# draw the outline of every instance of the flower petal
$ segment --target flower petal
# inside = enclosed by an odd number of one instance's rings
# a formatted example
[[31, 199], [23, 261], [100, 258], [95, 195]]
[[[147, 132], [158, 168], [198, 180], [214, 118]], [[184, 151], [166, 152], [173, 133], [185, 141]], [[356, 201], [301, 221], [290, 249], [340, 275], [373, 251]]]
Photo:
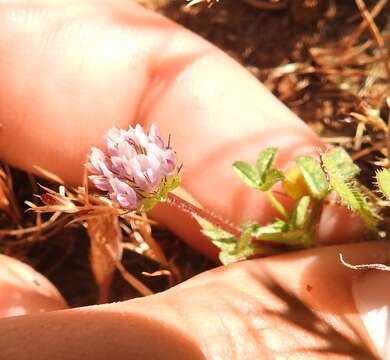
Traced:
[[100, 175], [90, 175], [92, 176], [88, 176], [88, 177], [95, 186], [99, 189], [103, 191], [107, 191], [111, 192], [112, 190], [112, 188], [109, 182], [109, 179], [104, 176]]
[[160, 132], [158, 128], [155, 124], [152, 124], [150, 128], [149, 135], [149, 140], [156, 145], [161, 148], [164, 148], [164, 143], [161, 137], [161, 136]]
[[109, 197], [114, 201], [118, 202], [121, 207], [135, 209], [138, 205], [138, 200], [137, 195], [133, 188], [129, 186], [129, 185], [122, 181], [117, 178], [113, 178], [109, 180], [109, 182], [112, 188], [112, 192]]

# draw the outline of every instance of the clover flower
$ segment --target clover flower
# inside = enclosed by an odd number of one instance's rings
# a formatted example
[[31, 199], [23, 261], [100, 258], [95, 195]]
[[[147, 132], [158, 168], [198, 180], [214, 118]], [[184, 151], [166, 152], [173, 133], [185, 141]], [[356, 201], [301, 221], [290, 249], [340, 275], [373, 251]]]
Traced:
[[88, 177], [97, 188], [108, 193], [111, 200], [118, 204], [122, 208], [132, 210], [138, 209], [144, 211], [153, 207], [157, 201], [165, 201], [169, 192], [179, 185], [180, 181], [179, 170], [176, 154], [169, 146], [165, 146], [157, 126], [151, 125], [149, 133], [147, 135], [141, 125], [137, 124], [134, 128], [130, 126], [128, 130], [120, 129], [113, 127], [106, 134], [106, 152], [92, 146], [86, 167], [93, 174]]

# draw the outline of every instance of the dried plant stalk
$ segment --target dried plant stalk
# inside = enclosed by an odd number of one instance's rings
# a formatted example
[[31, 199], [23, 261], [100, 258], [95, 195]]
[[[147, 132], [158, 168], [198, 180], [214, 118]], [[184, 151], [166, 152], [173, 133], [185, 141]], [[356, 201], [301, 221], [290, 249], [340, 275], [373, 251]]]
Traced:
[[[100, 291], [99, 303], [105, 302], [108, 297], [109, 288], [111, 284], [115, 267], [115, 263], [112, 261], [120, 262], [122, 258], [122, 233], [119, 224], [118, 216], [113, 215], [101, 215], [99, 216], [87, 218], [87, 227], [90, 240], [90, 259], [91, 267]], [[110, 249], [112, 256], [106, 251], [106, 247]]]
[[0, 166], [0, 211], [4, 211], [12, 221], [16, 223], [20, 223], [21, 216], [17, 205], [13, 191], [13, 187], [12, 178], [9, 172], [6, 167]]
[[[56, 212], [54, 214], [68, 214], [57, 217], [53, 215], [51, 220], [29, 229], [28, 234], [40, 230], [46, 230], [54, 226], [61, 221], [61, 227], [64, 226], [64, 217], [67, 224], [82, 223], [86, 224], [90, 241], [90, 263], [97, 283], [99, 287], [99, 303], [107, 301], [114, 270], [118, 270], [127, 282], [143, 295], [149, 295], [153, 292], [127, 271], [121, 263], [123, 249], [131, 244], [123, 242], [122, 228], [129, 234], [136, 228], [139, 233], [147, 236], [147, 240], [141, 239], [153, 253], [152, 258], [163, 266], [168, 268], [176, 277], [169, 282], [173, 285], [180, 277], [178, 270], [168, 261], [160, 248], [153, 238], [150, 232], [150, 225], [155, 223], [143, 215], [139, 215], [134, 212], [125, 211], [114, 206], [111, 201], [96, 194], [89, 194], [87, 186], [70, 190], [61, 185], [57, 191], [41, 186], [47, 192], [40, 196], [44, 206], [39, 206], [29, 203], [33, 211], [40, 213]], [[71, 215], [74, 219], [69, 221]], [[14, 234], [20, 234], [19, 230]]]

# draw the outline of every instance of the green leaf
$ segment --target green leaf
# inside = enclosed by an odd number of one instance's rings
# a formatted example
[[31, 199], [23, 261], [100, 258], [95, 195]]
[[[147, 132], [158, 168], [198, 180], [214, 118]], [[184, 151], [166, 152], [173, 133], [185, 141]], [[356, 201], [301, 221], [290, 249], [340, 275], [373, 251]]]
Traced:
[[244, 250], [240, 252], [239, 257], [240, 255], [240, 259], [246, 259], [250, 257], [253, 257], [257, 255], [270, 255], [275, 254], [279, 252], [278, 250], [271, 247], [262, 246], [262, 245], [252, 242], [248, 244], [248, 245]]
[[237, 245], [237, 238], [235, 237], [231, 234], [230, 233], [218, 228], [214, 228], [216, 229], [207, 229], [201, 230], [203, 234], [205, 234], [213, 243], [215, 245], [223, 251], [234, 252], [235, 249]]
[[[313, 234], [306, 230], [302, 229], [294, 229], [293, 226], [279, 219], [278, 219], [272, 223], [258, 228], [254, 234], [256, 239], [263, 240], [271, 241], [284, 244], [289, 245], [308, 247], [312, 246], [313, 241]], [[305, 201], [303, 199], [303, 204]]]
[[307, 219], [309, 206], [310, 202], [310, 198], [309, 196], [305, 196], [303, 197], [297, 201], [292, 212], [291, 218], [291, 222], [294, 228], [298, 229], [302, 228], [305, 224]]
[[368, 202], [366, 195], [362, 191], [357, 182], [352, 177], [357, 174], [359, 168], [351, 162], [352, 161], [348, 155], [341, 155], [347, 153], [344, 151], [334, 151], [331, 153], [323, 154], [321, 158], [328, 177], [329, 182], [331, 186], [337, 193], [346, 206], [361, 216], [370, 230], [375, 230], [378, 221], [380, 217], [376, 212], [374, 206]]
[[244, 231], [245, 230], [249, 228], [251, 228], [253, 233], [255, 231], [261, 226], [257, 223], [255, 222], [247, 222], [243, 224], [240, 227], [240, 229]]
[[251, 257], [258, 255], [263, 255], [265, 254], [270, 255], [275, 253], [278, 251], [270, 247], [262, 246], [251, 241], [251, 237], [253, 236], [253, 230], [257, 228], [258, 224], [247, 224], [243, 225], [245, 228], [239, 240], [229, 233], [221, 229], [203, 230], [203, 233], [207, 235], [217, 247], [221, 249], [219, 256], [220, 261], [225, 265]]
[[259, 177], [262, 183], [266, 182], [265, 181], [266, 173], [271, 169], [274, 163], [276, 158], [276, 154], [278, 149], [275, 147], [271, 147], [262, 151], [258, 154], [256, 162], [256, 166]]
[[338, 147], [333, 150], [322, 155], [321, 159], [326, 158], [330, 162], [332, 162], [332, 168], [334, 168], [340, 176], [347, 180], [351, 179], [360, 173], [360, 169], [357, 165], [353, 163], [353, 161], [347, 152], [341, 147]]
[[236, 161], [233, 165], [233, 168], [241, 179], [248, 185], [253, 188], [258, 188], [260, 184], [260, 178], [258, 173], [256, 169], [254, 168], [249, 164], [245, 162], [240, 161]]
[[280, 251], [271, 247], [262, 246], [262, 245], [250, 242], [245, 247], [239, 251], [230, 251], [224, 250], [220, 252], [219, 257], [221, 263], [225, 265], [257, 256], [270, 255], [276, 254]]
[[306, 156], [301, 156], [295, 160], [303, 176], [312, 197], [319, 199], [323, 199], [329, 192], [329, 186], [325, 175], [318, 160], [312, 157]]
[[301, 230], [292, 230], [285, 232], [264, 233], [257, 237], [259, 238], [257, 239], [271, 241], [279, 243], [282, 243], [290, 245], [303, 245], [305, 237], [306, 237], [307, 231], [305, 230], [299, 229]]
[[379, 189], [387, 199], [388, 200], [390, 200], [390, 170], [388, 169], [382, 169], [377, 172], [375, 176], [376, 176], [377, 184]]
[[274, 184], [285, 179], [285, 176], [280, 170], [273, 168], [266, 171], [264, 181], [259, 188], [260, 190], [264, 192], [269, 190]]
[[226, 265], [239, 261], [240, 259], [237, 255], [233, 254], [228, 251], [221, 251], [219, 254], [219, 259], [223, 265]]
[[214, 228], [216, 229], [207, 229], [202, 230], [203, 235], [204, 234], [212, 240], [216, 240], [223, 241], [231, 240], [235, 238], [232, 234], [228, 232], [218, 228]]
[[237, 245], [236, 241], [228, 241], [212, 240], [212, 243], [218, 247], [222, 252], [226, 252], [230, 254], [235, 254], [236, 251], [235, 250], [237, 246]]
[[290, 225], [286, 222], [280, 219], [276, 219], [275, 221], [269, 224], [263, 226], [259, 226], [255, 229], [253, 231], [253, 235], [258, 239], [260, 238], [262, 234], [275, 233], [285, 232], [289, 230], [290, 230]]
[[237, 243], [237, 246], [235, 251], [238, 255], [239, 254], [246, 248], [247, 248], [250, 242], [250, 240], [252, 236], [252, 228], [249, 227], [243, 231], [240, 238]]
[[235, 254], [237, 246], [237, 241], [238, 239], [228, 232], [221, 229], [216, 228], [214, 229], [203, 230], [201, 232], [211, 239], [212, 243], [218, 247], [221, 251], [219, 255], [221, 262], [225, 265], [231, 262], [234, 262], [236, 256]]

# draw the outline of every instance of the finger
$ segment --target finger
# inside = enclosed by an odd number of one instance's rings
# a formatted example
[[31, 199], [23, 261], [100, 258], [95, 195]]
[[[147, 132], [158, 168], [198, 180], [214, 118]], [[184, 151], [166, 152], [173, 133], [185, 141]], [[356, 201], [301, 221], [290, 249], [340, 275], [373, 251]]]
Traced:
[[43, 276], [27, 265], [15, 259], [4, 255], [0, 255], [0, 295], [0, 317], [12, 316], [30, 314], [67, 308], [67, 304], [54, 286]]
[[[5, 358], [20, 359], [35, 358], [51, 358], [60, 352], [63, 359], [86, 357], [96, 359], [114, 358], [119, 359], [137, 358], [150, 359], [180, 358], [187, 359], [272, 359], [276, 358], [323, 359], [375, 359], [375, 350], [356, 308], [351, 290], [354, 283], [359, 283], [362, 274], [343, 266], [338, 258], [341, 251], [345, 259], [354, 264], [389, 260], [389, 245], [385, 242], [372, 242], [303, 251], [271, 258], [248, 261], [210, 271], [187, 281], [161, 294], [120, 303], [50, 313], [14, 319], [4, 319], [0, 321], [0, 343]], [[389, 308], [389, 303], [377, 302], [371, 305]], [[384, 291], [373, 286], [376, 293]]]
[[[388, 263], [390, 256], [390, 245], [384, 241], [321, 248], [239, 263], [206, 272], [166, 292], [165, 297], [168, 310], [156, 309], [157, 319], [174, 323], [184, 331], [190, 325], [192, 336], [208, 358], [268, 358], [272, 359], [277, 354], [286, 354], [304, 359], [338, 358], [335, 354], [342, 355], [340, 359], [372, 359], [369, 349], [386, 357], [389, 353], [388, 332], [388, 315], [390, 304], [388, 293], [382, 290], [390, 285], [389, 273], [372, 270], [352, 270], [341, 263], [339, 253], [351, 264]], [[140, 313], [148, 310], [141, 308]]]
[[[280, 152], [277, 165], [285, 168], [297, 154], [315, 153], [324, 145], [301, 121], [279, 102], [254, 78], [229, 57], [202, 39], [167, 20], [126, 1], [118, 1], [107, 3], [102, 1], [66, 2], [43, 1], [31, 3], [0, 3], [0, 50], [3, 55], [0, 60], [0, 120], [2, 127], [0, 134], [0, 153], [4, 161], [32, 172], [35, 164], [73, 183], [80, 182], [86, 155], [91, 145], [101, 145], [103, 136], [107, 129], [114, 125], [124, 128], [138, 122], [147, 126], [154, 122], [161, 128], [165, 138], [171, 133], [174, 147], [183, 162], [183, 185], [203, 206], [238, 224], [255, 219], [264, 222], [276, 214], [261, 195], [241, 183], [233, 173], [230, 166], [235, 160], [254, 161], [259, 150], [271, 146], [279, 146]], [[215, 249], [199, 232], [199, 226], [185, 214], [166, 206], [159, 206], [153, 214], [198, 249], [210, 255]]]

